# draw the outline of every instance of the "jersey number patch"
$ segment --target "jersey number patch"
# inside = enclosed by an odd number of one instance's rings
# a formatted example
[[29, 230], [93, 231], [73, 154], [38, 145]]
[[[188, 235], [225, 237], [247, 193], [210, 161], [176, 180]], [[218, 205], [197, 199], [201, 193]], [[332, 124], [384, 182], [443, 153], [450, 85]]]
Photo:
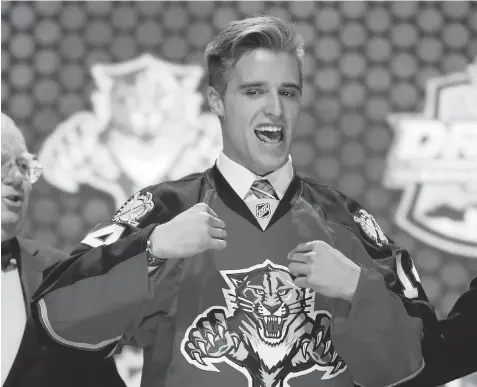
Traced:
[[107, 226], [91, 232], [80, 242], [93, 248], [114, 243], [121, 237], [125, 230], [124, 226], [117, 224], [111, 224]]

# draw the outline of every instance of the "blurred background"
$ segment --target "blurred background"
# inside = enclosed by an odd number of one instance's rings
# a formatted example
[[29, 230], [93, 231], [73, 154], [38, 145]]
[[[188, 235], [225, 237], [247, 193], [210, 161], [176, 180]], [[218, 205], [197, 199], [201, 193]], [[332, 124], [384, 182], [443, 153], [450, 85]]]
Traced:
[[[293, 21], [306, 41], [305, 81], [302, 113], [291, 155], [299, 171], [354, 197], [373, 214], [381, 228], [399, 244], [411, 251], [424, 286], [440, 317], [446, 315], [458, 296], [467, 289], [471, 279], [477, 275], [477, 205], [476, 136], [467, 137], [474, 144], [447, 161], [455, 167], [460, 159], [475, 162], [463, 180], [442, 177], [438, 183], [420, 181], [417, 174], [397, 183], [393, 174], [407, 143], [406, 128], [423, 118], [441, 122], [449, 133], [456, 133], [455, 123], [464, 120], [477, 128], [477, 2], [274, 2], [146, 2], [2, 1], [1, 110], [12, 117], [23, 130], [30, 150], [39, 154], [45, 168], [44, 177], [35, 185], [29, 218], [24, 235], [69, 252], [96, 223], [109, 220], [117, 207], [138, 188], [205, 168], [213, 163], [221, 144], [218, 121], [210, 114], [204, 100], [205, 85], [203, 53], [207, 43], [228, 22], [251, 15], [266, 14]], [[124, 376], [134, 384], [141, 366], [139, 361], [128, 359], [122, 364]], [[456, 95], [467, 102], [450, 112], [449, 102]], [[469, 377], [453, 386], [477, 386], [477, 378]], [[417, 167], [412, 155], [403, 165]], [[429, 198], [435, 207], [422, 210]], [[432, 199], [437, 191], [442, 193], [439, 200]], [[428, 213], [439, 214], [436, 221]]]

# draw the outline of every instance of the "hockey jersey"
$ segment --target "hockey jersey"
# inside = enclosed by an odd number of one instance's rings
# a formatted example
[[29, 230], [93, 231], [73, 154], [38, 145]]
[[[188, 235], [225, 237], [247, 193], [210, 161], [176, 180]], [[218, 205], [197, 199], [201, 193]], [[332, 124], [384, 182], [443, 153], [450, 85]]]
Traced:
[[[106, 356], [125, 343], [145, 347], [142, 386], [180, 387], [185, 386], [271, 387], [278, 386], [306, 387], [391, 386], [413, 378], [424, 368], [421, 347], [424, 320], [435, 320], [432, 307], [428, 304], [410, 255], [386, 237], [372, 216], [355, 201], [329, 187], [296, 175], [273, 214], [264, 202], [257, 202], [255, 208], [246, 205], [229, 185], [217, 168], [213, 167], [203, 173], [145, 188], [136, 194], [121, 207], [110, 223], [98, 225], [72, 253], [71, 258], [51, 268], [34, 298], [32, 309], [44, 340], [84, 350], [103, 351]], [[227, 226], [227, 248], [222, 251], [210, 251], [184, 259], [171, 259], [156, 271], [148, 272], [145, 249], [148, 237], [156, 225], [166, 222], [199, 202], [207, 203]], [[325, 297], [314, 291], [296, 287], [288, 268], [287, 254], [300, 243], [312, 240], [325, 241], [362, 267], [361, 276], [350, 307], [347, 302]], [[259, 221], [268, 217], [266, 224]]]

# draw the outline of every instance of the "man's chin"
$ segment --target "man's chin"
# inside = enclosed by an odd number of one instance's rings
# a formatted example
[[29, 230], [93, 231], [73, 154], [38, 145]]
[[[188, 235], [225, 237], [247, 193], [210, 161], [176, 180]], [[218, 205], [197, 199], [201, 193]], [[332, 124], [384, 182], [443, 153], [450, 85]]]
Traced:
[[283, 166], [286, 162], [288, 158], [288, 153], [284, 153], [279, 155], [262, 154], [260, 158], [255, 160], [255, 169], [254, 173], [260, 176], [264, 176], [275, 171]]
[[9, 228], [5, 228], [3, 224], [2, 225], [1, 241], [3, 242], [14, 238], [17, 237], [21, 230], [19, 227], [10, 229]]
[[2, 234], [2, 241], [8, 240], [14, 238], [20, 233], [23, 221], [23, 219], [20, 213], [12, 213], [9, 211], [2, 211], [2, 218], [1, 222]]

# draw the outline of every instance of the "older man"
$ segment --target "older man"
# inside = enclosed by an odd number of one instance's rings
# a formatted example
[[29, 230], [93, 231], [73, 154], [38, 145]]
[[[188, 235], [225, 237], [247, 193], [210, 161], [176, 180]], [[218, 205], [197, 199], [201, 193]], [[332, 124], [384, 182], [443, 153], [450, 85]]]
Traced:
[[63, 348], [47, 348], [39, 343], [31, 316], [29, 304], [33, 294], [41, 283], [43, 270], [52, 264], [65, 258], [64, 254], [56, 250], [42, 246], [36, 242], [18, 237], [26, 216], [33, 183], [37, 181], [41, 174], [41, 166], [32, 154], [28, 152], [23, 135], [10, 118], [1, 113], [1, 146], [2, 156], [1, 164], [1, 255], [2, 269], [1, 278], [1, 301], [2, 313], [1, 336], [1, 377], [3, 387], [34, 387], [43, 386], [47, 387], [125, 386], [117, 372], [113, 361], [101, 359], [93, 353], [85, 353]]
[[421, 347], [422, 328], [437, 319], [428, 304], [410, 255], [386, 237], [372, 216], [354, 200], [333, 189], [296, 174], [289, 154], [293, 134], [297, 126], [303, 82], [303, 41], [290, 23], [271, 17], [259, 17], [233, 22], [212, 41], [205, 51], [209, 74], [208, 102], [221, 123], [224, 146], [215, 166], [205, 172], [142, 189], [120, 208], [110, 223], [96, 226], [73, 252], [70, 259], [55, 267], [35, 296], [33, 310], [47, 338], [65, 346], [109, 354], [124, 342], [146, 346], [142, 386], [149, 386], [308, 387], [391, 386], [413, 378], [424, 368]]

